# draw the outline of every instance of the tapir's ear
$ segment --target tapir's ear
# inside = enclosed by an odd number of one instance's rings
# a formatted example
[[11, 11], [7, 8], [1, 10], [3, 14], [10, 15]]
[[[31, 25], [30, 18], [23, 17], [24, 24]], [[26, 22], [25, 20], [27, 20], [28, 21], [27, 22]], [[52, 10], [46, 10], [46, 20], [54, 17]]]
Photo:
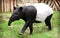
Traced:
[[16, 8], [17, 7], [13, 7], [14, 11]]
[[22, 10], [23, 8], [24, 7], [20, 7], [19, 10]]

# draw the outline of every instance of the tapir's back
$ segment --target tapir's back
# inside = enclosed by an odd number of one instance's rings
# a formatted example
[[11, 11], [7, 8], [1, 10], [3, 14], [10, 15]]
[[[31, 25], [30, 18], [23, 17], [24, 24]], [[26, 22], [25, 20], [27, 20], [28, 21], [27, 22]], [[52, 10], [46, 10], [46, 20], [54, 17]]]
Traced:
[[43, 3], [39, 3], [37, 4], [33, 4], [33, 5], [37, 10], [36, 20], [39, 21], [44, 21], [47, 17], [48, 16], [52, 14], [53, 12], [52, 8], [51, 8], [47, 5]]

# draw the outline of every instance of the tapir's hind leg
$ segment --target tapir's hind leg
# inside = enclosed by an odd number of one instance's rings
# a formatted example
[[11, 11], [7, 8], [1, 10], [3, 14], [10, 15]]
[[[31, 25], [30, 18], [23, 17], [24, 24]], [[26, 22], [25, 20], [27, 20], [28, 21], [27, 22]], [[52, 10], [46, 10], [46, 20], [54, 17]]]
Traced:
[[45, 23], [48, 27], [49, 30], [51, 30], [51, 19], [53, 14], [52, 14], [46, 18]]

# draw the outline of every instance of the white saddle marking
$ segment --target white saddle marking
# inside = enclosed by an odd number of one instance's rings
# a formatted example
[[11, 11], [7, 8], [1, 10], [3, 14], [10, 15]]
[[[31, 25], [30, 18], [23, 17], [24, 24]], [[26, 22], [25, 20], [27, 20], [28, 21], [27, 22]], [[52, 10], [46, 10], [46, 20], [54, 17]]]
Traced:
[[37, 10], [36, 20], [39, 21], [44, 21], [47, 17], [53, 13], [52, 7], [51, 9], [47, 4], [41, 3], [37, 3], [39, 4], [33, 4], [33, 5]]

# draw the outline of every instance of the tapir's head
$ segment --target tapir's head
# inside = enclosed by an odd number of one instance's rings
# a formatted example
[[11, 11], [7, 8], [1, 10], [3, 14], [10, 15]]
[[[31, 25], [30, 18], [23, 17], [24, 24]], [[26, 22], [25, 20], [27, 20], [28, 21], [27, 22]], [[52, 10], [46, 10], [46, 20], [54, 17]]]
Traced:
[[10, 26], [13, 21], [18, 20], [22, 17], [23, 13], [22, 11], [23, 7], [17, 7], [19, 8], [14, 7], [14, 10], [12, 15], [9, 20], [8, 25]]

